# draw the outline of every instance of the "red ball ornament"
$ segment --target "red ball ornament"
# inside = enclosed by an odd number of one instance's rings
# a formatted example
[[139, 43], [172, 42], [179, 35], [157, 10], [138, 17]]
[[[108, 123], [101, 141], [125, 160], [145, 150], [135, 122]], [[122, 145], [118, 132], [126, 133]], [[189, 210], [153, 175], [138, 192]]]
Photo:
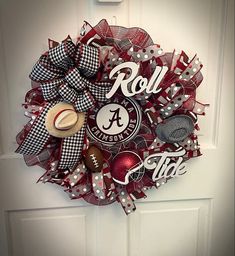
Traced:
[[143, 161], [142, 160], [138, 154], [132, 151], [123, 151], [115, 156], [111, 164], [111, 172], [113, 180], [118, 183], [122, 185], [127, 185], [129, 182], [134, 181], [138, 181], [143, 177], [144, 173]]

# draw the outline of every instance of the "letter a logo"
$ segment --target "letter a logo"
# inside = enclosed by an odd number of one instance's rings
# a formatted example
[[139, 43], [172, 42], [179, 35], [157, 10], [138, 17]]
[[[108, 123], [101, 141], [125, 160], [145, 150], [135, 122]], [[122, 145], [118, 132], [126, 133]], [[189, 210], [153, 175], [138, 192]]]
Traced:
[[118, 127], [122, 127], [124, 125], [120, 123], [121, 118], [120, 115], [119, 111], [120, 113], [120, 108], [115, 109], [117, 110], [110, 110], [111, 113], [114, 113], [111, 119], [109, 119], [109, 123], [110, 122], [108, 126], [109, 127], [105, 127], [103, 124], [102, 128], [105, 130], [107, 130], [111, 128], [114, 122], [116, 122]]

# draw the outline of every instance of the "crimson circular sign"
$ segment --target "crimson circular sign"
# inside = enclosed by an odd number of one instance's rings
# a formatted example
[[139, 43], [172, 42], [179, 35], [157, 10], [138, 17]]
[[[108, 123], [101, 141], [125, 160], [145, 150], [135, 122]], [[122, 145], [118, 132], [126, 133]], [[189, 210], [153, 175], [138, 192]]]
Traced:
[[100, 143], [106, 145], [111, 145], [119, 143], [123, 143], [128, 141], [136, 136], [139, 130], [141, 122], [141, 110], [139, 106], [135, 100], [118, 95], [104, 103], [100, 101], [97, 107], [93, 109], [88, 112], [87, 128], [88, 134], [91, 138]]

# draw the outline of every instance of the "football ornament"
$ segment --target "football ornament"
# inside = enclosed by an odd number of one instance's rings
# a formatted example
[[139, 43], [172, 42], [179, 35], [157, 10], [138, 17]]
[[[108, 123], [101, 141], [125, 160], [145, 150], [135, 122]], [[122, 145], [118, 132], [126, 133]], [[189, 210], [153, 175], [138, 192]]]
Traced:
[[85, 159], [85, 164], [89, 169], [92, 172], [100, 172], [102, 170], [103, 166], [103, 156], [101, 151], [95, 146], [90, 146], [86, 152]]
[[17, 136], [18, 147], [17, 152], [23, 154], [28, 166], [38, 165], [46, 170], [38, 181], [54, 183], [62, 187], [71, 199], [83, 199], [91, 204], [100, 205], [106, 205], [118, 201], [127, 215], [136, 209], [134, 201], [146, 197], [146, 190], [159, 187], [175, 177], [179, 177], [187, 171], [186, 164], [189, 159], [201, 155], [196, 132], [199, 128], [198, 123], [198, 115], [204, 115], [206, 105], [196, 101], [196, 90], [203, 80], [201, 72], [202, 65], [198, 57], [189, 58], [184, 51], [178, 52], [164, 52], [160, 46], [154, 43], [146, 31], [139, 28], [127, 28], [108, 25], [107, 20], [101, 20], [94, 28], [86, 22], [82, 28], [81, 33], [75, 41], [68, 37], [60, 43], [49, 40], [49, 50], [41, 56], [33, 68], [30, 77], [32, 81], [32, 89], [26, 93], [24, 107], [26, 116], [31, 119]]

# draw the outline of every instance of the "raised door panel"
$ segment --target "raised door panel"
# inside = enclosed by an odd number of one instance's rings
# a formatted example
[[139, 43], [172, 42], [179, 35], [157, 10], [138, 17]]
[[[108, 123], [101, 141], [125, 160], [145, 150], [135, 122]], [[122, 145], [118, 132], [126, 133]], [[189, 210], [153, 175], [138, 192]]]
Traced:
[[8, 211], [6, 214], [6, 218], [8, 225], [9, 249], [10, 255], [15, 256], [43, 256], [41, 255], [47, 256], [56, 255], [61, 256], [66, 255], [70, 256], [77, 255], [81, 256], [90, 255], [95, 255], [95, 237], [96, 231], [95, 218], [94, 216], [95, 212], [88, 208], [77, 207], [75, 208], [62, 208], [30, 210], [14, 211]]
[[210, 200], [187, 200], [183, 201], [171, 201], [144, 203], [138, 204], [138, 212], [134, 215], [130, 217], [129, 224], [129, 236], [130, 246], [129, 251], [131, 256], [139, 256], [144, 255], [153, 256], [157, 254], [167, 256], [175, 255], [178, 256], [186, 255], [195, 256], [204, 256], [209, 255], [208, 251], [210, 222], [209, 221], [211, 204]]

